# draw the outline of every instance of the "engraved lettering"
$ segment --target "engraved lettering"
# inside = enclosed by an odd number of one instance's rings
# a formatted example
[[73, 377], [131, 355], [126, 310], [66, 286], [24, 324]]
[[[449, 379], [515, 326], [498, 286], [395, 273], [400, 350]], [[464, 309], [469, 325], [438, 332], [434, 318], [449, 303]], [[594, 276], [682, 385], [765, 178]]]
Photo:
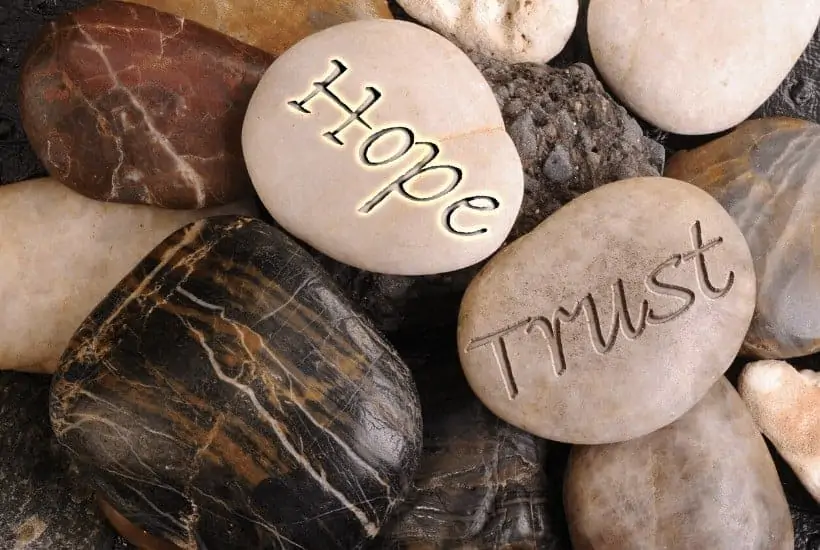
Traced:
[[[390, 163], [398, 159], [409, 151], [413, 147], [415, 139], [414, 133], [409, 128], [403, 127], [388, 127], [374, 133], [364, 141], [360, 149], [360, 158], [363, 163], [369, 166], [378, 166]], [[387, 136], [393, 132], [399, 132], [403, 134], [404, 138], [403, 145], [398, 152], [383, 160], [375, 161], [370, 158], [369, 152], [371, 147], [380, 139]]]
[[730, 271], [727, 277], [727, 281], [723, 288], [715, 287], [710, 281], [706, 265], [705, 252], [714, 247], [722, 244], [723, 238], [719, 237], [703, 245], [701, 223], [697, 220], [690, 229], [690, 236], [694, 250], [688, 253], [683, 255], [683, 260], [687, 261], [691, 259], [695, 259], [697, 269], [698, 283], [701, 290], [706, 296], [712, 299], [717, 299], [729, 292], [733, 285], [735, 275], [733, 271]]
[[468, 236], [477, 235], [485, 233], [489, 230], [484, 227], [472, 230], [462, 231], [455, 227], [453, 223], [453, 217], [461, 207], [476, 211], [491, 211], [499, 208], [500, 202], [495, 198], [488, 196], [472, 196], [460, 200], [449, 206], [443, 213], [443, 224], [451, 233]]
[[505, 336], [513, 333], [521, 327], [530, 321], [526, 321], [481, 338], [471, 341], [466, 350], [469, 351], [481, 348], [489, 344], [502, 377], [503, 382], [507, 391], [508, 395], [511, 400], [516, 398], [519, 392], [513, 375], [511, 363], [508, 354], [505, 340]]
[[659, 325], [670, 321], [678, 317], [687, 311], [695, 303], [695, 293], [688, 288], [659, 281], [658, 278], [662, 271], [671, 266], [676, 268], [682, 264], [682, 255], [676, 254], [660, 264], [652, 271], [645, 281], [646, 287], [652, 292], [659, 295], [675, 297], [684, 300], [684, 304], [677, 309], [669, 313], [660, 315], [656, 313], [654, 307], [649, 310], [647, 321], [648, 325]]

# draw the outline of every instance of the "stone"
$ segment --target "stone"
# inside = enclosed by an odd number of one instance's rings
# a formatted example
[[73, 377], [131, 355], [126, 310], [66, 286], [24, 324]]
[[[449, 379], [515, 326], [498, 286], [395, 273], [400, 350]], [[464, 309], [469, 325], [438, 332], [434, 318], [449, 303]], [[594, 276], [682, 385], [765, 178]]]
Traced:
[[136, 0], [136, 3], [152, 7], [160, 11], [172, 13], [216, 30], [243, 42], [278, 56], [302, 39], [316, 32], [347, 21], [376, 18], [393, 18], [385, 0], [182, 0]]
[[201, 218], [219, 214], [256, 212], [252, 203], [242, 203], [202, 210], [176, 211], [153, 207], [107, 203], [91, 200], [48, 178], [0, 186], [0, 277], [0, 294], [3, 298], [3, 307], [0, 311], [0, 370], [18, 370], [49, 373], [55, 372], [60, 357], [74, 332], [93, 309], [136, 264], [168, 235], [186, 224]]
[[414, 18], [447, 37], [464, 49], [470, 51], [476, 51], [508, 63], [534, 62], [545, 63], [558, 55], [572, 36], [578, 13], [578, 0], [542, 0], [522, 2], [518, 0], [493, 0], [482, 2], [471, 0], [399, 0], [399, 4]]
[[404, 362], [342, 295], [308, 253], [287, 236], [263, 222], [246, 217], [224, 216], [201, 219], [173, 233], [158, 246], [98, 305], [75, 334], [53, 381], [50, 411], [56, 436], [89, 472], [88, 481], [123, 518], [149, 534], [187, 550], [292, 547], [358, 550], [374, 538], [412, 480], [421, 450], [421, 418], [416, 387]]
[[179, 550], [179, 547], [161, 539], [154, 537], [143, 530], [137, 527], [126, 519], [115, 509], [101, 497], [98, 501], [102, 512], [111, 525], [117, 532], [134, 545], [141, 550]]
[[241, 124], [253, 90], [273, 56], [189, 21], [140, 5], [110, 1], [75, 10], [46, 25], [33, 44], [22, 71], [20, 101], [23, 124], [30, 143], [52, 177], [88, 197], [105, 201], [146, 204], [179, 209], [204, 208], [228, 203], [253, 195], [240, 147]]
[[692, 151], [680, 152], [671, 159], [666, 171], [668, 177], [684, 180], [704, 189], [717, 199], [739, 225], [752, 251], [758, 283], [756, 312], [742, 349], [745, 355], [768, 359], [780, 359], [808, 355], [820, 351], [820, 263], [820, 251], [815, 240], [815, 229], [820, 207], [820, 125], [794, 119], [775, 118], [747, 121], [732, 133]]
[[772, 458], [747, 409], [729, 382], [722, 378], [691, 411], [674, 423], [647, 436], [626, 442], [599, 446], [577, 446], [571, 453], [564, 490], [564, 499], [574, 550], [647, 550], [681, 548], [720, 550], [793, 550], [794, 534], [788, 506]]
[[734, 0], [719, 2], [708, 0], [677, 0], [669, 2], [635, 2], [631, 0], [590, 0], [587, 25], [591, 51], [602, 77], [627, 107], [661, 129], [680, 134], [710, 134], [731, 128], [746, 119], [772, 95], [793, 67], [810, 40], [820, 17], [820, 0]]
[[820, 374], [807, 370], [799, 372], [786, 362], [773, 360], [765, 360], [751, 363], [745, 366], [740, 376], [738, 389], [760, 430], [774, 445], [778, 452], [789, 464], [812, 496], [820, 503]]
[[489, 256], [503, 243], [520, 209], [523, 191], [522, 166], [490, 87], [470, 59], [448, 40], [416, 24], [394, 20], [370, 20], [344, 23], [308, 37], [279, 57], [265, 74], [251, 100], [243, 128], [242, 141], [247, 166], [258, 195], [275, 220], [290, 233], [333, 259], [367, 271], [398, 275], [423, 275], [454, 271], [476, 263]]
[[458, 348], [464, 373], [473, 391], [491, 411], [509, 423], [546, 439], [579, 444], [611, 443], [637, 438], [673, 422], [698, 402], [732, 363], [747, 331], [755, 303], [755, 279], [751, 256], [742, 234], [727, 213], [707, 193], [689, 184], [666, 178], [635, 178], [605, 185], [570, 202], [533, 230], [495, 255], [470, 284], [463, 298], [458, 323]]

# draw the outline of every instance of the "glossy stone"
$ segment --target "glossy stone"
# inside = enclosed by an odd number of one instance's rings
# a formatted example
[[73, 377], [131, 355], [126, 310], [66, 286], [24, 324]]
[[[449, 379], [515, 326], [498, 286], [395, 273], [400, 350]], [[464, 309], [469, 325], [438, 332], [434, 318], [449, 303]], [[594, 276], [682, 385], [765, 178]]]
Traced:
[[189, 21], [144, 6], [111, 1], [74, 11], [47, 25], [32, 45], [21, 76], [20, 104], [26, 135], [51, 176], [88, 197], [106, 201], [149, 204], [171, 208], [200, 208], [223, 204], [253, 194], [241, 154], [240, 133], [246, 106], [257, 83], [272, 56]]
[[139, 261], [172, 232], [197, 219], [220, 214], [253, 214], [257, 210], [252, 203], [241, 202], [221, 207], [200, 210], [174, 211], [154, 207], [108, 203], [91, 200], [48, 178], [0, 186], [0, 293], [3, 303], [0, 313], [0, 370], [18, 370], [53, 373], [73, 333], [98, 303]]
[[678, 153], [670, 161], [666, 171], [667, 176], [687, 181], [707, 191], [719, 201], [740, 227], [752, 251], [758, 283], [756, 312], [744, 344], [743, 353], [762, 358], [786, 358], [806, 355], [820, 351], [820, 248], [816, 235], [817, 220], [820, 215], [820, 125], [794, 119], [777, 118], [747, 121], [732, 133], [692, 151]]
[[700, 402], [678, 421], [645, 437], [622, 443], [598, 446], [578, 446], [572, 450], [564, 490], [564, 498], [574, 550], [648, 550], [684, 548], [718, 550], [794, 550], [794, 536], [789, 510], [772, 458], [749, 413], [737, 393], [722, 377]]
[[754, 307], [755, 278], [748, 246], [732, 219], [708, 194], [691, 185], [666, 178], [636, 178], [605, 185], [570, 202], [533, 230], [495, 255], [470, 284], [462, 302], [458, 328], [459, 355], [468, 383], [487, 407], [504, 420], [544, 438], [573, 443], [608, 443], [639, 437], [675, 421], [701, 399], [733, 361], [746, 333]]
[[385, 0], [148, 0], [137, 0], [135, 2], [183, 17], [219, 31], [241, 41], [276, 55], [281, 54], [300, 40], [311, 34], [341, 23], [354, 20], [376, 18], [393, 18]]
[[58, 437], [92, 473], [88, 480], [123, 517], [145, 531], [187, 550], [204, 547], [214, 550], [287, 546], [313, 548], [359, 548], [376, 535], [412, 478], [421, 448], [420, 414], [415, 384], [400, 358], [342, 296], [311, 257], [287, 236], [258, 220], [225, 216], [195, 222], [169, 236], [102, 301], [74, 336], [52, 387], [51, 418]]

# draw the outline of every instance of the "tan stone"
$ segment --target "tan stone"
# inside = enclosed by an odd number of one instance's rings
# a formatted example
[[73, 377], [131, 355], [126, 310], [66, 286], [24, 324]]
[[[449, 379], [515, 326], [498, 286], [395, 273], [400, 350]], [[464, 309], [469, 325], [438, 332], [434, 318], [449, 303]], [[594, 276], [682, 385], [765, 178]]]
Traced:
[[683, 182], [664, 178], [637, 178], [604, 185], [570, 202], [533, 230], [495, 255], [468, 287], [461, 306], [457, 341], [463, 369], [473, 390], [489, 409], [507, 422], [545, 438], [574, 443], [603, 443], [621, 441], [645, 435], [676, 420], [700, 400], [733, 361], [748, 327], [755, 303], [755, 279], [749, 247], [732, 219], [709, 194]]
[[254, 212], [252, 206], [236, 204], [205, 210], [170, 210], [147, 206], [99, 202], [89, 199], [50, 179], [39, 179], [0, 187], [0, 296], [3, 306], [0, 310], [0, 370], [18, 370], [53, 373], [58, 360], [76, 329], [97, 304], [140, 260], [173, 231], [197, 219], [220, 214]]
[[292, 234], [339, 261], [370, 271], [403, 275], [422, 275], [456, 270], [473, 264], [492, 254], [503, 243], [519, 211], [523, 195], [523, 171], [516, 148], [505, 130], [500, 110], [486, 79], [460, 49], [434, 32], [404, 21], [375, 20], [346, 23], [310, 36], [277, 59], [264, 76], [252, 97], [243, 128], [242, 142], [247, 167], [260, 198], [275, 219]]
[[311, 34], [340, 23], [354, 20], [374, 18], [393, 18], [385, 0], [134, 0], [134, 2], [190, 19], [246, 43], [277, 55], [281, 54], [298, 41]]
[[787, 363], [782, 361], [767, 360], [750, 363], [744, 369], [739, 379], [739, 391], [759, 428], [774, 445], [815, 499], [820, 503], [820, 377], [817, 372], [807, 370], [799, 372]]

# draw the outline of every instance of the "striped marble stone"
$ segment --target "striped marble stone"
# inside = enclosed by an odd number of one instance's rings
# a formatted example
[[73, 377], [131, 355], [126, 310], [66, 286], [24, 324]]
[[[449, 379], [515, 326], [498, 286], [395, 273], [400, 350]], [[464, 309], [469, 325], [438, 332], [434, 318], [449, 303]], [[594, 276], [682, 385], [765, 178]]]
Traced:
[[74, 335], [53, 382], [50, 411], [56, 436], [91, 474], [88, 482], [133, 526], [185, 549], [221, 550], [289, 548], [358, 549], [376, 535], [413, 477], [421, 448], [421, 415], [416, 387], [403, 361], [343, 296], [307, 252], [285, 235], [261, 221], [232, 215], [200, 220], [177, 231], [150, 253], [96, 308]]

